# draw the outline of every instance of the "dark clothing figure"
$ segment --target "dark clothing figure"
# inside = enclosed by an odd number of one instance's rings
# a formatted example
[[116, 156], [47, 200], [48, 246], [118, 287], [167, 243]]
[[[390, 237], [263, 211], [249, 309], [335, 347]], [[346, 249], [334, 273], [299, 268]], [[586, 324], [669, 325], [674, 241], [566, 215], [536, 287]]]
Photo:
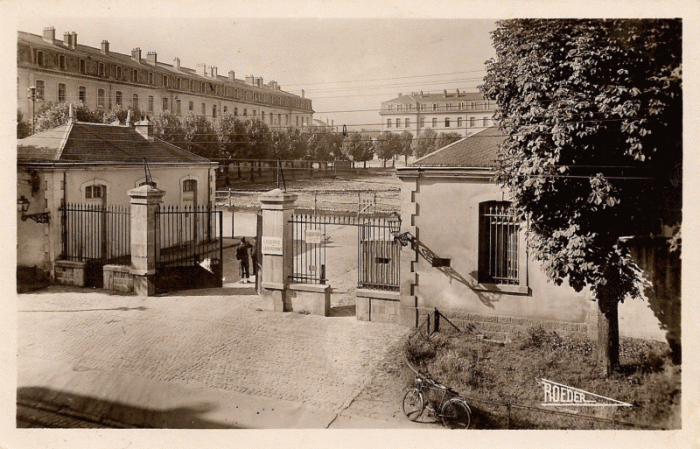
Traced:
[[253, 247], [247, 242], [245, 238], [242, 238], [240, 243], [236, 251], [236, 257], [240, 263], [241, 275], [243, 279], [241, 283], [249, 283], [249, 279], [248, 279], [250, 275], [249, 270], [249, 266], [250, 260], [248, 250]]

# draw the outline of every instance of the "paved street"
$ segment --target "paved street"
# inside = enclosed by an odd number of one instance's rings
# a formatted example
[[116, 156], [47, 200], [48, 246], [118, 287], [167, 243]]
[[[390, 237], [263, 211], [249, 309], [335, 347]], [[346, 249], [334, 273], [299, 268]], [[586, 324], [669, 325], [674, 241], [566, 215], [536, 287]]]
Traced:
[[[30, 402], [51, 397], [54, 404], [64, 400], [71, 411], [82, 399], [91, 411], [88, 416], [105, 416], [117, 404], [134, 408], [129, 415], [132, 419], [146, 408], [159, 409], [161, 414], [150, 426], [177, 426], [177, 416], [196, 415], [199, 421], [192, 421], [191, 427], [237, 427], [221, 411], [227, 407], [250, 407], [254, 403], [268, 412], [267, 419], [259, 419], [254, 427], [325, 427], [338, 419], [338, 413], [346, 409], [367, 383], [370, 370], [382, 360], [386, 353], [409, 330], [399, 326], [356, 321], [354, 317], [322, 317], [292, 313], [277, 313], [258, 310], [257, 296], [239, 286], [232, 296], [215, 296], [222, 290], [194, 291], [188, 296], [137, 297], [113, 295], [101, 292], [73, 292], [54, 287], [45, 293], [18, 295], [18, 395]], [[209, 403], [191, 405], [210, 397]], [[178, 397], [187, 397], [186, 403], [178, 403]], [[279, 415], [290, 410], [286, 421]], [[254, 426], [249, 419], [241, 427]], [[174, 392], [168, 399], [165, 390]], [[164, 415], [163, 406], [172, 413]], [[97, 397], [103, 404], [93, 404]]]

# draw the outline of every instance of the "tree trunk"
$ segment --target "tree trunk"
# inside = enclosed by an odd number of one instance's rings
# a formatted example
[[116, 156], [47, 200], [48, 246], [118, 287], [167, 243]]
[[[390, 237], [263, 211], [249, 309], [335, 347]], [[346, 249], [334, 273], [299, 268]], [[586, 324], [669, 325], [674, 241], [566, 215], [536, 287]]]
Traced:
[[240, 161], [237, 165], [237, 170], [238, 178], [239, 180], [242, 178], [241, 169]]
[[598, 304], [597, 349], [597, 364], [603, 376], [608, 377], [619, 367], [619, 337], [618, 314], [618, 303], [617, 298], [610, 298], [606, 293], [607, 288], [601, 285], [597, 297]]
[[250, 181], [253, 182], [255, 181], [254, 174], [254, 164], [252, 161], [250, 164]]

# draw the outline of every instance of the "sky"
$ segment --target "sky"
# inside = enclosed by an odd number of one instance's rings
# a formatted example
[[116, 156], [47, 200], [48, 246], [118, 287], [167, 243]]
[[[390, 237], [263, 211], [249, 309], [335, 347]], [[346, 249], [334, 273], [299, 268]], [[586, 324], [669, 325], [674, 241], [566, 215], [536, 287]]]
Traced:
[[20, 15], [16, 29], [40, 35], [45, 27], [54, 26], [58, 40], [68, 31], [77, 32], [79, 44], [99, 48], [103, 39], [109, 41], [111, 51], [130, 55], [132, 48], [139, 47], [143, 55], [154, 50], [160, 62], [171, 63], [176, 56], [184, 67], [195, 68], [199, 62], [218, 67], [218, 73], [225, 76], [232, 69], [239, 80], [249, 75], [262, 76], [265, 84], [274, 79], [287, 92], [300, 95], [302, 88], [312, 101], [316, 119], [331, 121], [338, 126], [346, 124], [349, 130], [380, 129], [381, 118], [378, 113], [381, 102], [397, 97], [399, 93], [423, 92], [440, 92], [444, 89], [452, 90], [475, 91], [485, 73], [485, 60], [495, 56], [489, 34], [495, 27], [495, 20], [374, 18], [354, 19], [306, 17], [300, 18], [263, 17], [259, 18], [236, 18], [234, 12], [228, 17], [165, 17], [145, 18], [121, 17], [70, 15], [62, 9], [52, 12], [48, 11]]

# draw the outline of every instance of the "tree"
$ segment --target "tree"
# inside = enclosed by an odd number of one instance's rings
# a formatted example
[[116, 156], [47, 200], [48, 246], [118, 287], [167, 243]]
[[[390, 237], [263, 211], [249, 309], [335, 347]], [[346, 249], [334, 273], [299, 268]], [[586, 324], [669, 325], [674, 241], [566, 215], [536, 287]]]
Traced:
[[[67, 123], [69, 119], [70, 104], [66, 103], [47, 103], [37, 112], [35, 122], [35, 132], [45, 131]], [[78, 105], [73, 105], [76, 120], [82, 122], [98, 123], [102, 121], [102, 114], [92, 111], [83, 103]]]
[[412, 155], [413, 150], [412, 149], [413, 138], [413, 134], [408, 131], [404, 130], [400, 135], [400, 139], [397, 143], [398, 147], [397, 155], [403, 155], [405, 159], [405, 165], [409, 164], [408, 163], [408, 157]]
[[218, 139], [211, 122], [204, 116], [190, 112], [181, 120], [181, 126], [183, 134], [183, 148], [193, 153], [206, 158], [216, 158], [220, 156]]
[[[271, 147], [270, 131], [268, 125], [259, 119], [255, 118], [254, 119], [250, 119], [245, 122], [246, 131], [248, 139], [247, 151], [245, 157], [249, 159], [268, 159]], [[254, 181], [254, 161], [251, 161], [250, 182]]]
[[375, 143], [376, 154], [384, 161], [384, 167], [386, 167], [387, 160], [392, 159], [393, 161], [394, 156], [398, 154], [401, 145], [400, 143], [401, 139], [400, 135], [387, 131], [383, 131]]
[[27, 137], [32, 134], [31, 124], [26, 122], [23, 117], [23, 115], [19, 109], [17, 111], [17, 138], [20, 139]]
[[222, 157], [232, 159], [245, 157], [248, 141], [246, 128], [244, 123], [234, 116], [227, 114], [214, 121], [213, 128], [220, 145], [219, 150]]
[[127, 108], [122, 105], [117, 104], [108, 112], [103, 116], [102, 121], [104, 123], [113, 123], [117, 121], [121, 124], [126, 123], [127, 118], [130, 110], [131, 112], [131, 116], [132, 124], [141, 119], [141, 114], [138, 109], [134, 110], [132, 107]]
[[499, 22], [492, 36], [497, 58], [488, 62], [483, 91], [486, 97], [497, 102], [496, 120], [507, 137], [500, 149], [496, 180], [511, 193], [513, 211], [529, 222], [528, 244], [549, 278], [559, 285], [566, 281], [578, 292], [588, 286], [598, 304], [598, 363], [604, 375], [609, 375], [619, 364], [618, 303], [629, 297], [642, 296], [642, 274], [631, 258], [623, 237], [658, 233], [660, 221], [670, 225], [680, 224], [682, 180], [681, 20], [509, 20]]
[[366, 168], [366, 161], [371, 160], [373, 156], [372, 148], [373, 149], [371, 140], [369, 137], [358, 132], [350, 132], [344, 141], [342, 150], [345, 156], [353, 161], [354, 163], [359, 162], [364, 162]]
[[427, 128], [419, 134], [414, 143], [414, 154], [416, 158], [420, 158], [432, 152], [436, 149], [435, 146], [438, 135], [432, 128]]
[[158, 138], [164, 141], [180, 147], [184, 146], [184, 135], [179, 117], [168, 111], [164, 111], [154, 115], [150, 120], [152, 124], [154, 137]]
[[436, 150], [455, 142], [461, 139], [463, 136], [456, 132], [442, 132], [438, 134], [435, 144], [434, 150]]

